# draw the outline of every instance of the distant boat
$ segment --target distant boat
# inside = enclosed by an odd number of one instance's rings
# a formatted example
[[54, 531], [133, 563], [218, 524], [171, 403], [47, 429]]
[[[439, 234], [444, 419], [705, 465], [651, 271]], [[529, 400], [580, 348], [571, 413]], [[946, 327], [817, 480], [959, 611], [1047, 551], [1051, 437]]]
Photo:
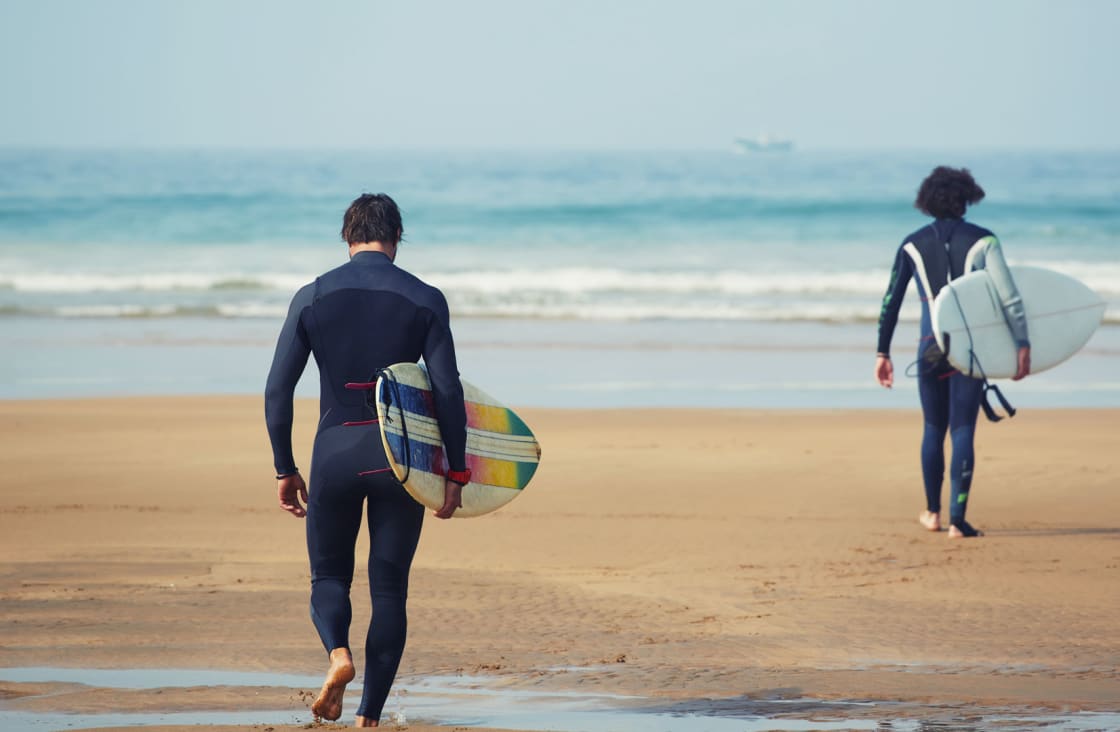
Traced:
[[793, 142], [788, 139], [778, 138], [772, 137], [765, 133], [753, 138], [736, 138], [735, 143], [739, 151], [752, 153], [757, 152], [790, 152], [793, 148]]

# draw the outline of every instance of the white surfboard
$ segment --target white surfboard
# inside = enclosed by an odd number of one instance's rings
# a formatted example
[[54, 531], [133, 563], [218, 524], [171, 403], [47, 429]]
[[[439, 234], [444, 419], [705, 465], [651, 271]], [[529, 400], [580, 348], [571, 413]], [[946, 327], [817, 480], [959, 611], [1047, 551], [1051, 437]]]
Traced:
[[[982, 269], [953, 280], [939, 292], [931, 308], [932, 327], [938, 344], [951, 364], [965, 374], [975, 377], [1004, 378], [1014, 376], [1017, 369], [1017, 348], [1003, 313], [999, 298], [988, 274]], [[1106, 302], [1092, 290], [1078, 280], [1058, 272], [1037, 267], [1013, 266], [1010, 271], [1023, 300], [1031, 346], [1031, 373], [1037, 373], [1058, 365], [1082, 348], [1100, 324], [1106, 307]]]

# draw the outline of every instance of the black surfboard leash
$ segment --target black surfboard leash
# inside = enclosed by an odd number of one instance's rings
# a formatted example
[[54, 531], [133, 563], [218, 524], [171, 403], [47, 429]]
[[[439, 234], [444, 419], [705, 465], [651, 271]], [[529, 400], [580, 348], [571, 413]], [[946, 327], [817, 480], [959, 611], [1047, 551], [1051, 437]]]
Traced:
[[[395, 401], [399, 418], [402, 435], [403, 448], [405, 456], [405, 472], [403, 477], [399, 479], [401, 484], [407, 482], [411, 471], [411, 448], [404, 411], [397, 378], [390, 368], [382, 368], [375, 373], [375, 383], [383, 381], [386, 387], [385, 410], [385, 424], [392, 424], [392, 419], [390, 411]], [[378, 395], [374, 394], [375, 401]]]
[[[1017, 411], [1004, 396], [998, 386], [990, 382], [974, 349], [974, 341], [963, 306], [955, 289], [950, 282], [947, 286], [952, 294], [962, 320], [968, 340], [969, 362], [969, 372], [968, 376], [972, 377], [973, 365], [979, 373], [983, 384], [982, 396], [980, 405], [988, 420], [994, 422], [1002, 421], [1003, 417], [997, 414], [989, 401], [989, 393], [993, 393], [1007, 413], [1007, 418], [1014, 417]], [[942, 331], [943, 339], [945, 346], [945, 355], [949, 353], [951, 346], [949, 333]]]
[[[377, 424], [380, 420], [377, 410], [377, 388], [380, 380], [384, 379], [386, 386], [386, 411], [384, 420], [385, 424], [394, 424], [390, 411], [395, 399], [399, 417], [405, 455], [405, 477], [399, 481], [402, 485], [407, 481], [411, 471], [411, 447], [398, 383], [395, 374], [387, 367], [378, 370], [369, 382], [349, 382], [344, 385], [346, 389], [363, 391], [364, 406], [373, 414], [373, 419], [344, 422], [342, 426], [355, 426]], [[389, 468], [362, 471], [359, 475], [369, 475], [393, 470]], [[391, 460], [391, 455], [386, 455], [387, 459]]]

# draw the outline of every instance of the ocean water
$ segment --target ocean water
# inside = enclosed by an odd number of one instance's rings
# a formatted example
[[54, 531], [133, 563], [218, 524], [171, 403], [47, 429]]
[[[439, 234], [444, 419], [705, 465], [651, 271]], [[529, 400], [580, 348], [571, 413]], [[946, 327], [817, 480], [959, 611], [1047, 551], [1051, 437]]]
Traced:
[[[969, 216], [999, 234], [1011, 264], [1036, 264], [1083, 279], [1109, 302], [1105, 325], [1083, 353], [1064, 366], [1017, 385], [1028, 402], [1049, 406], [1120, 405], [1120, 153], [795, 152], [791, 154], [547, 152], [40, 151], [0, 150], [0, 331], [11, 348], [0, 369], [0, 398], [169, 393], [258, 393], [288, 300], [299, 286], [346, 259], [338, 234], [345, 206], [362, 191], [389, 192], [402, 208], [406, 232], [398, 263], [446, 292], [451, 307], [463, 373], [481, 386], [507, 385], [501, 396], [514, 403], [550, 405], [914, 406], [910, 397], [884, 396], [869, 378], [879, 303], [899, 239], [925, 222], [911, 204], [918, 183], [935, 164], [967, 165], [990, 194]], [[909, 295], [895, 353], [909, 353], [919, 302]], [[300, 392], [314, 394], [314, 378], [304, 378]], [[899, 394], [913, 386], [900, 378]]]

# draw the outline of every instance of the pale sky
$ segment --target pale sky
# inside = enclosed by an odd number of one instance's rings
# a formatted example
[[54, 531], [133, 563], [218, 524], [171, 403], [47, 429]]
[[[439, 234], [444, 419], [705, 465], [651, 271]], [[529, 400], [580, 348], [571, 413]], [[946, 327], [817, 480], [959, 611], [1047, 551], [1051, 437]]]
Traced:
[[749, 0], [625, 1], [593, 0], [328, 1], [252, 0], [0, 0], [0, 146], [226, 146], [320, 148], [459, 148], [727, 149], [735, 136], [783, 135], [805, 148], [1120, 148], [1120, 3], [1107, 0]]

